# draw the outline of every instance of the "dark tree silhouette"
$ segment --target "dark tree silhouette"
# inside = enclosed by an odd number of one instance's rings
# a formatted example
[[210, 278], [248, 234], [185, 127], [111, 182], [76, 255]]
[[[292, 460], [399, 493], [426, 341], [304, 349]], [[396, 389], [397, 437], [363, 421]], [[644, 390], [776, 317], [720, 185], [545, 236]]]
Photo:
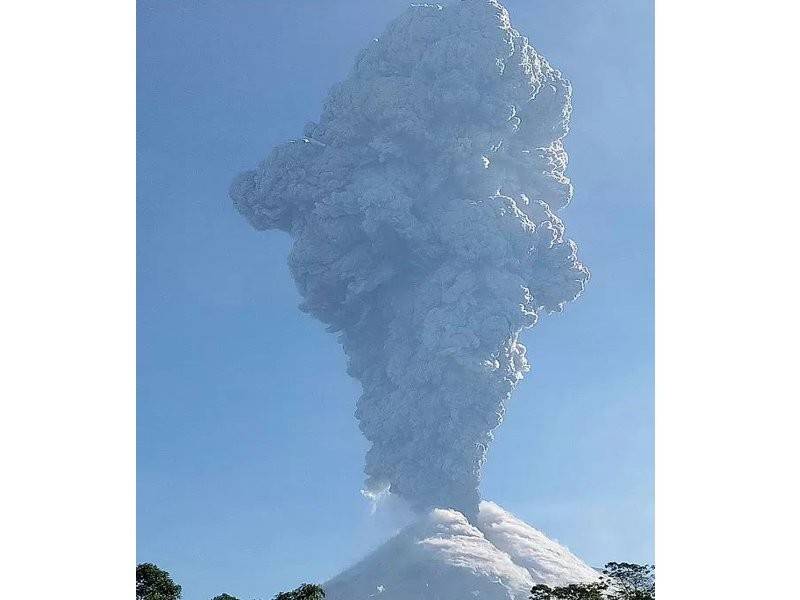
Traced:
[[181, 586], [175, 583], [171, 578], [168, 572], [162, 570], [152, 563], [143, 563], [136, 566], [136, 600], [177, 600], [181, 598]]
[[607, 589], [606, 583], [602, 580], [601, 582], [588, 584], [571, 584], [567, 586], [551, 588], [545, 585], [537, 585], [533, 587], [530, 596], [531, 600], [603, 600], [607, 597], [603, 594]]
[[641, 565], [630, 563], [623, 563], [609, 562], [603, 570], [604, 576], [612, 583], [614, 590], [614, 598], [620, 600], [655, 600], [655, 565]]
[[639, 565], [631, 563], [619, 563], [611, 562], [606, 565], [598, 582], [587, 584], [573, 584], [566, 586], [552, 588], [546, 585], [535, 585], [531, 591], [530, 600], [655, 600], [655, 569], [653, 565]]
[[283, 592], [275, 596], [274, 600], [323, 600], [325, 597], [325, 593], [321, 586], [313, 584], [304, 584], [294, 590], [289, 592]]
[[239, 599], [233, 596], [226, 593], [224, 593], [215, 597], [211, 600], [239, 600]]

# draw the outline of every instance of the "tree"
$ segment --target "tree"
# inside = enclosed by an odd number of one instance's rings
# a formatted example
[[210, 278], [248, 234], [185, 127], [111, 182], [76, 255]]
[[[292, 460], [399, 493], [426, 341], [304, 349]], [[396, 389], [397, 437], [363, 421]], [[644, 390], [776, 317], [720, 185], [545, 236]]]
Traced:
[[612, 582], [614, 590], [614, 598], [620, 600], [655, 600], [655, 565], [641, 565], [630, 563], [624, 563], [609, 562], [603, 570], [603, 574]]
[[226, 593], [217, 596], [212, 599], [213, 600], [237, 600], [239, 599]]
[[573, 584], [566, 586], [552, 588], [545, 585], [537, 585], [532, 588], [530, 600], [655, 600], [655, 569], [653, 565], [640, 565], [629, 563], [619, 563], [611, 562], [606, 565], [598, 582], [587, 584]]
[[175, 583], [171, 578], [168, 572], [162, 570], [152, 563], [143, 563], [137, 565], [136, 572], [136, 600], [177, 600], [181, 598], [181, 586]]
[[325, 597], [325, 593], [321, 586], [313, 584], [304, 584], [294, 590], [289, 592], [283, 592], [275, 596], [274, 600], [323, 600]]
[[599, 582], [588, 584], [572, 584], [565, 586], [552, 588], [545, 585], [537, 585], [532, 588], [530, 596], [531, 600], [605, 600], [604, 592], [607, 590], [607, 584], [602, 580]]

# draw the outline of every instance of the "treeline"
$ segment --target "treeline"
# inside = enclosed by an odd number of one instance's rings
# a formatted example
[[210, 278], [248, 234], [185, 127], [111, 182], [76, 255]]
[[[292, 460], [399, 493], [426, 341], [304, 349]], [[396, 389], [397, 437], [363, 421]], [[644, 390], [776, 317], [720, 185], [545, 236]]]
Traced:
[[[180, 600], [182, 596], [182, 588], [172, 580], [169, 573], [150, 563], [143, 563], [136, 566], [136, 600]], [[294, 590], [277, 594], [273, 600], [322, 600], [326, 597], [323, 590], [319, 585], [311, 584], [304, 584]], [[224, 592], [210, 600], [239, 600], [238, 598]]]
[[531, 591], [530, 600], [655, 600], [655, 565], [641, 565], [630, 563], [621, 563], [611, 562], [606, 565], [598, 582], [587, 584], [574, 584], [566, 586], [552, 588], [545, 585], [535, 585]]
[[[559, 587], [551, 587], [544, 585], [536, 585], [531, 589], [530, 600], [655, 600], [655, 566], [610, 562], [604, 568], [599, 581], [587, 584], [575, 584]], [[136, 573], [136, 600], [180, 600], [182, 591], [181, 586], [175, 583], [167, 572], [150, 563], [137, 564]], [[323, 600], [325, 596], [324, 590], [317, 584], [304, 584], [294, 590], [277, 594], [273, 600]], [[210, 600], [240, 600], [230, 594], [224, 593]]]

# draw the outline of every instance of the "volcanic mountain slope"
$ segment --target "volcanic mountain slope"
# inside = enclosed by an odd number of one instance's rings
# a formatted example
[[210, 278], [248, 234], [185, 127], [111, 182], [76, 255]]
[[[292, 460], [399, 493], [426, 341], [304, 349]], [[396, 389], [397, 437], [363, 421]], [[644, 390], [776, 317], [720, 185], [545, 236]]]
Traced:
[[461, 513], [453, 510], [435, 509], [408, 527], [353, 567], [343, 572], [325, 585], [327, 600], [462, 600], [473, 598], [481, 600], [526, 600], [532, 586], [539, 583], [555, 586], [598, 580], [599, 574], [559, 544], [491, 502], [483, 501], [475, 524], [471, 524]]

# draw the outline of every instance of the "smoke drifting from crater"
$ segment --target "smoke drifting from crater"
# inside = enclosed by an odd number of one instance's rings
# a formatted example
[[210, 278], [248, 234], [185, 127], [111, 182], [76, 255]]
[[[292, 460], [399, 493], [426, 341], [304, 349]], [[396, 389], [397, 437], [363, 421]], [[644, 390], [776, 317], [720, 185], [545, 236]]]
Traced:
[[295, 241], [288, 262], [303, 299], [302, 309], [328, 325], [338, 336], [348, 358], [348, 372], [363, 384], [356, 412], [361, 430], [372, 445], [366, 457], [366, 491], [375, 495], [387, 490], [408, 500], [414, 508], [451, 507], [470, 515], [477, 514], [481, 470], [493, 432], [503, 419], [505, 402], [530, 368], [519, 336], [542, 315], [559, 311], [582, 292], [589, 277], [555, 212], [567, 205], [572, 195], [562, 140], [567, 133], [571, 107], [569, 83], [510, 24], [508, 12], [497, 1], [473, 0], [442, 5], [413, 5], [361, 54], [348, 78], [331, 90], [319, 122], [306, 124], [302, 138], [276, 148], [258, 169], [241, 174], [230, 188], [235, 206], [257, 230], [277, 229], [289, 232]]

